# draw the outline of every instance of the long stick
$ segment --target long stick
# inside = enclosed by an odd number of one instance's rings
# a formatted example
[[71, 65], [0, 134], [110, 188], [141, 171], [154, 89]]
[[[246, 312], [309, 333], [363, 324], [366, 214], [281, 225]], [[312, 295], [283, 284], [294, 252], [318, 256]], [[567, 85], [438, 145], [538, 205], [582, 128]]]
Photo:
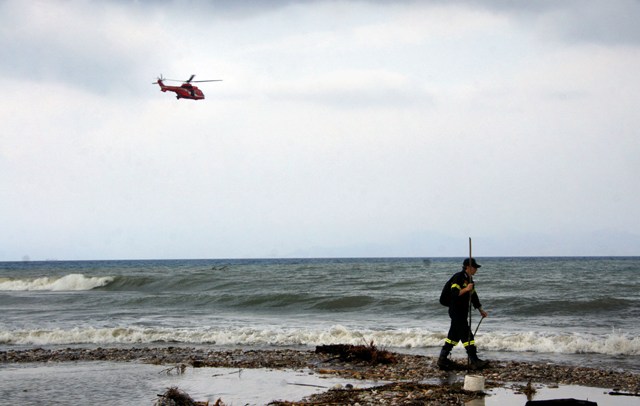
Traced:
[[477, 333], [479, 327], [484, 318], [484, 315], [479, 322], [474, 332], [474, 339], [475, 337], [475, 336]]
[[[472, 314], [472, 301], [471, 301], [473, 290], [469, 293], [468, 318], [469, 325], [468, 323], [469, 333], [467, 343], [467, 345], [470, 345], [471, 337]], [[472, 262], [472, 241], [470, 236], [469, 238], [469, 266], [471, 266]], [[468, 357], [468, 366], [470, 366], [470, 357], [468, 352], [467, 351]], [[471, 275], [469, 275], [469, 279], [470, 283], [474, 283], [471, 277]], [[466, 268], [465, 271], [466, 273]]]

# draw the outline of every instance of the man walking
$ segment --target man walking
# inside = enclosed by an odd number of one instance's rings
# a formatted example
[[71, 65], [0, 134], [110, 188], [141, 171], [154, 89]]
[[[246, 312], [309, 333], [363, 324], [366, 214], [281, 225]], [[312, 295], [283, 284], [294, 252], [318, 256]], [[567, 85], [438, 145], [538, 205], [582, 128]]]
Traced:
[[[487, 317], [487, 313], [482, 309], [478, 296], [474, 288], [473, 276], [481, 266], [472, 258], [466, 258], [463, 263], [463, 270], [453, 275], [450, 281], [450, 288], [448, 300], [451, 323], [448, 335], [442, 348], [437, 364], [440, 369], [451, 369], [455, 364], [447, 358], [454, 346], [461, 342], [465, 348], [469, 357], [471, 369], [481, 369], [487, 366], [489, 363], [478, 358], [473, 334], [469, 325], [468, 315], [470, 307], [470, 300], [474, 307], [478, 309], [483, 318]], [[444, 296], [448, 292], [443, 292]]]

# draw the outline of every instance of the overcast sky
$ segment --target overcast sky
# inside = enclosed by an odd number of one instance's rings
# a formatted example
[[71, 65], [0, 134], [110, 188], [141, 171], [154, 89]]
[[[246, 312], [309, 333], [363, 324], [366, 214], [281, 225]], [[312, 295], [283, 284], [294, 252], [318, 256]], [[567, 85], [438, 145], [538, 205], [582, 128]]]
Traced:
[[[468, 237], [473, 238], [474, 256], [567, 255], [640, 255], [640, 2], [636, 1], [284, 1], [0, 1], [0, 260], [396, 256], [466, 256]], [[176, 79], [224, 79], [220, 82], [198, 84], [207, 97], [203, 101], [181, 100], [151, 84], [159, 74]]]

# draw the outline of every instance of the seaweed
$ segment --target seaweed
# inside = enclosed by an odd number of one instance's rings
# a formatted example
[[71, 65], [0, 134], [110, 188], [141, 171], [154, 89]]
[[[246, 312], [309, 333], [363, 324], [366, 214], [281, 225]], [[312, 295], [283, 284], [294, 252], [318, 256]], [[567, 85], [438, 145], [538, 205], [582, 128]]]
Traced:
[[368, 362], [373, 365], [382, 364], [395, 364], [397, 361], [394, 355], [388, 351], [378, 349], [372, 340], [368, 345], [354, 345], [340, 344], [316, 346], [315, 352], [319, 354], [328, 354], [337, 355], [337, 356], [328, 360], [339, 359], [342, 361], [363, 361]]

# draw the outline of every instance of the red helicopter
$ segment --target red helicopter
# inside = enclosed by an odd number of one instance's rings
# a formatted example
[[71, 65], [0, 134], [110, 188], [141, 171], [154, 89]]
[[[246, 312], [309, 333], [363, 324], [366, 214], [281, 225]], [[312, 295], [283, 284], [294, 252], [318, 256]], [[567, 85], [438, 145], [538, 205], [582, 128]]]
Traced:
[[[191, 84], [192, 83], [223, 81], [221, 80], [202, 80], [194, 81], [195, 74], [192, 74], [188, 80], [184, 81], [163, 78], [161, 74], [155, 83], [154, 81], [153, 84], [158, 84], [162, 92], [171, 91], [176, 93], [176, 98], [179, 99], [183, 98], [184, 99], [201, 100], [205, 98], [204, 93], [197, 87]], [[183, 82], [181, 86], [166, 86], [163, 81]]]

